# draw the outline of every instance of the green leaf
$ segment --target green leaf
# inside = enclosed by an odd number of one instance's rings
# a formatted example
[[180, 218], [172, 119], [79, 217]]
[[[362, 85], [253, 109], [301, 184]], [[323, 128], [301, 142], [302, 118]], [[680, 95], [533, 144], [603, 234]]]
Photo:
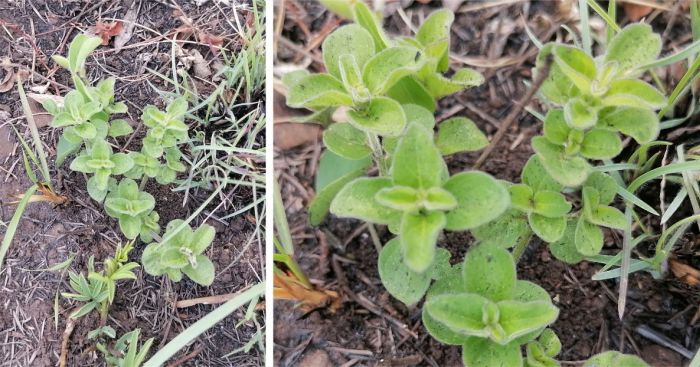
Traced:
[[456, 294], [443, 294], [431, 297], [424, 303], [424, 309], [435, 321], [445, 325], [451, 330], [466, 336], [476, 336], [484, 338], [489, 336], [489, 331], [484, 323], [482, 315], [484, 306], [491, 301], [477, 294], [467, 293], [458, 293]]
[[[379, 275], [383, 285], [391, 295], [407, 305], [412, 305], [418, 302], [424, 296], [430, 285], [431, 279], [430, 272], [417, 273], [406, 266], [402, 260], [401, 247], [399, 239], [395, 238], [390, 241], [383, 247], [378, 260]], [[444, 249], [439, 249], [436, 256], [433, 268], [440, 265], [449, 267], [449, 263], [450, 253]]]
[[541, 345], [548, 356], [553, 357], [559, 354], [561, 350], [562, 345], [560, 340], [556, 334], [552, 329], [546, 328], [539, 337], [538, 341]]
[[546, 326], [554, 322], [559, 314], [559, 309], [548, 301], [541, 301], [525, 302], [506, 300], [497, 303], [500, 316], [499, 323], [505, 331], [508, 341]]
[[640, 144], [648, 143], [656, 139], [659, 133], [659, 121], [656, 114], [648, 109], [644, 109], [629, 107], [610, 107], [600, 110], [599, 126], [609, 126], [633, 138]]
[[371, 160], [367, 157], [364, 159], [354, 161], [350, 161], [336, 155], [329, 151], [325, 151], [321, 156], [320, 162], [316, 179], [316, 195], [309, 206], [309, 217], [310, 223], [314, 226], [319, 225], [323, 220], [329, 211], [332, 200], [341, 189], [350, 181], [363, 175], [368, 167], [371, 165]]
[[585, 102], [583, 98], [573, 98], [566, 103], [564, 107], [564, 116], [567, 123], [570, 127], [578, 130], [582, 130], [590, 128], [596, 125], [597, 119], [597, 112]]
[[420, 50], [410, 47], [392, 47], [379, 52], [367, 61], [362, 72], [364, 83], [373, 95], [382, 95], [401, 79], [405, 76], [413, 74], [417, 71], [419, 66], [416, 62], [416, 60], [420, 54]]
[[567, 224], [566, 217], [564, 216], [554, 218], [550, 218], [536, 213], [530, 213], [528, 216], [528, 222], [534, 233], [543, 240], [550, 243], [561, 239], [564, 234]]
[[344, 158], [351, 160], [358, 160], [366, 157], [371, 153], [371, 149], [368, 147], [366, 134], [348, 123], [336, 123], [329, 126], [323, 133], [323, 140], [326, 147], [334, 153]]
[[577, 251], [575, 236], [577, 225], [577, 221], [571, 220], [567, 222], [566, 229], [562, 237], [557, 241], [550, 243], [549, 247], [550, 251], [555, 258], [570, 264], [574, 264], [580, 262], [586, 257]]
[[400, 80], [389, 89], [386, 95], [403, 105], [410, 104], [418, 105], [428, 110], [432, 113], [436, 111], [436, 101], [421, 83], [416, 80], [414, 76], [406, 76]]
[[371, 34], [372, 38], [373, 38], [376, 51], [378, 52], [388, 47], [389, 41], [387, 38], [381, 25], [381, 19], [380, 15], [373, 13], [367, 5], [362, 1], [356, 1], [353, 10], [354, 19], [356, 23], [360, 25]]
[[444, 155], [448, 155], [460, 152], [466, 152], [479, 150], [487, 146], [489, 142], [484, 134], [475, 124], [472, 120], [462, 117], [456, 117], [443, 121], [439, 126], [439, 130], [435, 142], [440, 151]]
[[528, 367], [559, 367], [560, 365], [555, 359], [547, 355], [544, 350], [541, 344], [537, 341], [533, 341], [526, 345], [526, 351], [527, 355], [526, 359]]
[[585, 361], [582, 367], [615, 367], [619, 366], [630, 367], [649, 367], [649, 365], [637, 356], [624, 354], [617, 351], [608, 351], [596, 355]]
[[[88, 179], [87, 184], [87, 190], [89, 194], [92, 199], [98, 202], [102, 202], [107, 194], [109, 189], [102, 189], [98, 187], [95, 176], [93, 176]], [[117, 180], [111, 179], [109, 180], [114, 180], [115, 185]]]
[[510, 203], [508, 191], [492, 177], [484, 173], [476, 171], [472, 172], [463, 172], [450, 177], [442, 187], [448, 191], [457, 199], [458, 207], [448, 212], [446, 229], [453, 231], [465, 230], [477, 227], [497, 218], [507, 209]]
[[614, 80], [602, 101], [603, 105], [608, 106], [625, 106], [650, 109], [659, 109], [666, 106], [667, 102], [665, 96], [649, 84], [640, 80], [630, 79]]
[[439, 73], [430, 73], [425, 79], [425, 87], [432, 97], [437, 99], [459, 92], [466, 88], [478, 86], [484, 83], [484, 79], [483, 75], [476, 71], [468, 68], [464, 68], [459, 70], [449, 79], [443, 76]]
[[561, 184], [568, 187], [578, 187], [586, 180], [591, 170], [590, 164], [584, 159], [580, 157], [565, 157], [562, 147], [555, 145], [546, 140], [544, 136], [537, 136], [532, 139], [531, 143], [533, 148], [540, 158], [542, 164], [547, 172], [557, 181]]
[[78, 150], [82, 145], [82, 140], [78, 143], [74, 143], [70, 141], [66, 138], [65, 133], [60, 136], [56, 150], [56, 159], [55, 163], [57, 167], [61, 165], [65, 160], [69, 156]]
[[86, 173], [92, 173], [94, 170], [89, 166], [89, 162], [91, 158], [84, 150], [80, 155], [73, 159], [70, 165], [70, 170], [74, 171]]
[[421, 204], [421, 198], [419, 193], [415, 188], [404, 186], [393, 186], [382, 189], [375, 195], [375, 200], [379, 203], [390, 208], [401, 211], [413, 211], [418, 209]]
[[85, 122], [74, 126], [74, 132], [84, 140], [90, 140], [96, 138], [97, 131], [94, 125], [88, 122]]
[[446, 222], [445, 215], [443, 212], [436, 211], [424, 214], [416, 213], [404, 213], [401, 221], [400, 234], [400, 239], [404, 262], [408, 268], [418, 273], [424, 273], [433, 262], [435, 257], [437, 239], [443, 228]]
[[561, 45], [556, 45], [552, 50], [555, 62], [565, 76], [566, 75], [577, 88], [583, 91], [589, 91], [591, 82], [596, 76], [596, 68], [594, 60], [582, 50], [576, 47]]
[[391, 180], [385, 177], [379, 178], [378, 177], [372, 178], [367, 177], [356, 179], [348, 183], [340, 190], [331, 203], [330, 212], [340, 217], [346, 217], [359, 219], [374, 223], [383, 224], [387, 225], [393, 222], [400, 212], [382, 205], [376, 201], [375, 196], [382, 189], [387, 188], [392, 186]]
[[521, 354], [520, 345], [514, 342], [503, 345], [499, 344], [488, 339], [475, 337], [471, 337], [463, 344], [462, 359], [465, 366], [476, 367], [485, 366], [494, 367], [498, 366], [502, 367], [519, 366], [523, 366], [523, 359]]
[[347, 92], [341, 81], [328, 74], [312, 74], [302, 79], [289, 90], [286, 101], [289, 106], [297, 108], [304, 107], [312, 109], [335, 106], [352, 106], [353, 102], [352, 98]]
[[[565, 104], [571, 97], [578, 94], [578, 90], [572, 82], [555, 62], [551, 64], [549, 72], [542, 84], [539, 91], [546, 99], [556, 104], [561, 105]], [[552, 50], [561, 45], [549, 43], [543, 47], [537, 57], [536, 62], [536, 67], [534, 71], [535, 76], [539, 73], [544, 66], [547, 58], [552, 54]]]
[[197, 255], [202, 254], [211, 244], [214, 239], [216, 233], [214, 229], [211, 225], [203, 224], [193, 232], [193, 234], [189, 244], [187, 244], [187, 247], [192, 250], [193, 253]]
[[566, 122], [563, 109], [552, 109], [546, 115], [543, 128], [544, 135], [550, 142], [558, 145], [562, 145], [566, 143], [571, 129]]
[[592, 210], [589, 216], [587, 216], [587, 220], [594, 224], [610, 228], [623, 230], [627, 227], [627, 222], [623, 213], [619, 210], [615, 208], [601, 205], [597, 207]]
[[355, 4], [361, 2], [358, 0], [319, 0], [320, 3], [326, 8], [332, 12], [344, 18], [349, 19], [353, 19], [353, 8]]
[[291, 89], [295, 85], [309, 75], [311, 75], [309, 71], [305, 69], [298, 69], [300, 70], [295, 70], [285, 73], [281, 78], [283, 84], [287, 89]]
[[100, 37], [90, 36], [83, 34], [79, 34], [74, 38], [69, 47], [68, 58], [70, 71], [75, 74], [84, 75], [84, 64], [89, 54], [102, 44], [102, 40]]
[[347, 114], [348, 120], [352, 125], [361, 130], [383, 136], [399, 136], [404, 130], [406, 123], [406, 117], [399, 103], [389, 98], [383, 97], [377, 97], [372, 99], [368, 106], [363, 111], [355, 110], [349, 110]]
[[634, 71], [636, 66], [645, 64], [654, 60], [659, 56], [662, 47], [660, 35], [654, 33], [650, 25], [642, 23], [635, 23], [626, 27], [613, 38], [608, 45], [606, 53], [604, 57], [604, 61], [617, 61], [619, 70], [625, 71], [626, 74], [639, 74]]
[[533, 190], [529, 186], [522, 184], [513, 184], [508, 189], [510, 194], [512, 207], [524, 212], [530, 212], [533, 208]]
[[350, 91], [354, 101], [360, 101], [358, 100], [366, 101], [369, 97], [366, 89], [363, 84], [361, 72], [353, 55], [349, 54], [345, 54], [340, 56], [339, 62], [341, 78], [346, 90]]
[[125, 173], [131, 169], [134, 165], [134, 163], [130, 156], [124, 153], [117, 153], [112, 155], [110, 160], [114, 163], [114, 167], [112, 169], [112, 174], [117, 175], [121, 175]]
[[141, 225], [142, 223], [140, 217], [134, 217], [126, 215], [119, 216], [119, 225], [122, 232], [126, 238], [131, 239], [135, 239], [140, 233]]
[[622, 141], [616, 132], [604, 129], [595, 128], [585, 133], [580, 152], [585, 157], [591, 159], [609, 159], [618, 155], [622, 150]]
[[70, 69], [70, 64], [68, 59], [62, 56], [58, 55], [52, 55], [51, 57], [54, 61], [55, 63], [64, 68], [68, 70]]
[[[428, 291], [426, 296], [428, 300], [436, 296], [443, 294], [464, 293], [462, 275], [462, 270], [461, 265], [457, 265], [448, 269], [446, 273], [433, 284]], [[463, 345], [468, 337], [451, 330], [444, 324], [435, 320], [427, 311], [423, 306], [422, 319], [424, 326], [431, 336], [443, 344], [454, 345]], [[440, 259], [441, 249], [437, 258]]]
[[361, 71], [365, 64], [375, 53], [375, 47], [372, 35], [358, 24], [351, 24], [338, 28], [325, 39], [322, 45], [323, 58], [325, 66], [329, 74], [341, 80], [339, 61], [342, 55], [348, 54], [354, 56], [356, 63]]
[[550, 218], [564, 217], [571, 209], [571, 205], [561, 193], [557, 192], [544, 190], [542, 191], [538, 191], [534, 196], [534, 212], [543, 216]]
[[133, 128], [129, 125], [127, 121], [123, 119], [119, 119], [112, 121], [109, 127], [108, 134], [109, 136], [114, 138], [131, 134], [133, 132]]
[[474, 247], [468, 251], [465, 257], [463, 268], [464, 285], [467, 292], [478, 294], [493, 301], [499, 301], [511, 298], [516, 281], [516, 272], [515, 263], [510, 253], [504, 248], [488, 244], [481, 244]]
[[476, 239], [483, 242], [487, 242], [499, 245], [505, 247], [511, 247], [520, 241], [526, 236], [530, 235], [527, 219], [523, 213], [516, 209], [508, 209], [506, 212], [493, 221], [472, 229], [472, 233]]
[[[433, 131], [435, 124], [435, 119], [432, 113], [419, 105], [409, 104], [405, 105], [401, 105], [406, 116], [406, 126], [410, 126], [413, 124], [419, 125], [429, 131]], [[393, 155], [399, 140], [399, 137], [384, 137], [382, 140], [383, 148], [389, 155]]]
[[606, 205], [612, 202], [617, 192], [619, 187], [614, 179], [609, 175], [599, 171], [593, 171], [589, 176], [585, 183], [584, 182], [584, 187], [591, 187], [596, 189], [598, 193], [599, 199], [599, 204]]
[[534, 192], [546, 190], [558, 192], [561, 190], [562, 186], [549, 175], [542, 164], [538, 155], [532, 155], [525, 165], [521, 174], [521, 178], [522, 182], [532, 188]]
[[196, 255], [196, 262], [197, 266], [195, 268], [191, 265], [182, 268], [182, 272], [195, 282], [203, 286], [208, 286], [212, 284], [215, 276], [215, 269], [214, 265], [209, 258], [203, 255]]
[[402, 138], [401, 138], [395, 151], [390, 172], [393, 181], [395, 185], [407, 186], [419, 189], [428, 189], [434, 187], [440, 186], [442, 181], [441, 170], [443, 163], [442, 157], [433, 140], [433, 133], [416, 124], [415, 124], [408, 127]]
[[603, 232], [599, 227], [589, 222], [583, 217], [580, 217], [576, 226], [574, 239], [575, 241], [576, 250], [581, 254], [585, 256], [590, 256], [597, 255], [601, 250], [603, 246]]
[[453, 195], [447, 191], [439, 187], [434, 187], [429, 189], [425, 193], [425, 197], [423, 201], [423, 205], [426, 210], [431, 211], [437, 210], [444, 211], [453, 209], [457, 206], [457, 202]]

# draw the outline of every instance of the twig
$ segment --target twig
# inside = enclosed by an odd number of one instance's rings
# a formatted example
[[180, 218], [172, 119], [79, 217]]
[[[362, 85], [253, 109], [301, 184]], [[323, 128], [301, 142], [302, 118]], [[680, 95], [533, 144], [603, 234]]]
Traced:
[[546, 59], [544, 66], [538, 71], [537, 77], [534, 81], [529, 89], [519, 102], [516, 103], [512, 110], [501, 125], [487, 148], [482, 153], [472, 168], [477, 170], [485, 161], [505, 134], [509, 128], [538, 90], [543, 82], [548, 76], [552, 61], [551, 56]]
[[223, 303], [231, 299], [237, 297], [241, 293], [249, 289], [250, 285], [238, 292], [220, 295], [211, 296], [189, 299], [177, 301], [175, 305], [178, 308], [185, 308], [200, 304], [216, 304]]
[[66, 327], [62, 335], [61, 350], [59, 361], [59, 367], [65, 367], [67, 364], [68, 346], [70, 338], [74, 329], [76, 320], [69, 317], [67, 322]]

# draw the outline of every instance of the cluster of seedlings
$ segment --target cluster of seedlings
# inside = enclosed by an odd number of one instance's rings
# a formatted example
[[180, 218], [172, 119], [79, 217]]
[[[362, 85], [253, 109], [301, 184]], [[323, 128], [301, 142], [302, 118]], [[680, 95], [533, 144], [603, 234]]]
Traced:
[[[548, 110], [544, 115], [544, 133], [531, 139], [534, 153], [523, 168], [520, 183], [510, 183], [475, 170], [449, 174], [444, 156], [479, 150], [490, 144], [484, 134], [466, 117], [451, 118], [437, 125], [434, 116], [438, 99], [482, 83], [485, 79], [473, 69], [460, 69], [448, 76], [451, 25], [455, 16], [448, 10], [435, 10], [421, 25], [414, 37], [389, 37], [382, 28], [380, 18], [361, 1], [335, 10], [354, 19], [354, 24], [342, 26], [328, 36], [322, 46], [326, 73], [290, 72], [282, 80], [288, 88], [288, 106], [313, 110], [305, 120], [323, 123], [325, 151], [320, 159], [315, 198], [309, 207], [310, 223], [318, 226], [329, 212], [339, 217], [359, 219], [372, 224], [386, 225], [394, 238], [382, 246], [378, 261], [379, 275], [388, 293], [409, 306], [423, 300], [422, 317], [425, 328], [437, 340], [445, 344], [463, 346], [463, 362], [469, 366], [560, 366], [556, 358], [562, 347], [555, 332], [549, 327], [560, 314], [546, 290], [531, 282], [517, 279], [516, 264], [534, 234], [547, 244], [555, 257], [570, 264], [602, 257], [603, 228], [630, 231], [631, 218], [610, 204], [621, 195], [630, 210], [632, 204], [653, 211], [633, 194], [618, 171], [605, 169], [623, 150], [621, 134], [633, 138], [644, 150], [659, 136], [660, 122], [656, 111], [668, 105], [667, 97], [640, 77], [659, 57], [662, 39], [646, 24], [632, 24], [611, 37], [604, 54], [596, 57], [579, 47], [556, 43], [541, 45], [533, 75], [545, 74], [538, 93]], [[470, 231], [478, 242], [469, 249], [463, 264], [450, 266], [450, 252], [435, 245], [443, 231]], [[586, 361], [585, 366], [647, 366], [639, 358], [608, 351]], [[646, 150], [634, 154], [646, 156]]]
[[113, 119], [112, 115], [128, 112], [125, 103], [114, 101], [115, 79], [102, 80], [92, 87], [85, 77], [85, 63], [87, 58], [103, 41], [99, 38], [82, 34], [75, 37], [69, 46], [68, 57], [54, 56], [55, 62], [69, 71], [75, 88], [66, 95], [61, 106], [52, 100], [45, 101], [42, 106], [53, 116], [52, 127], [63, 129], [57, 148], [56, 166], [60, 165], [68, 158], [75, 155], [69, 166], [71, 170], [89, 175], [87, 182], [87, 190], [91, 198], [102, 204], [107, 215], [117, 220], [122, 233], [128, 241], [126, 245], [117, 247], [114, 257], [104, 260], [102, 271], [95, 271], [94, 258], [89, 259], [87, 276], [70, 272], [71, 292], [62, 294], [66, 298], [82, 303], [69, 317], [76, 319], [98, 310], [101, 325], [90, 333], [89, 338], [96, 340], [96, 348], [103, 353], [108, 364], [119, 366], [139, 366], [145, 360], [153, 338], [138, 346], [139, 329], [126, 333], [113, 343], [105, 344], [105, 340], [117, 338], [114, 329], [106, 325], [109, 307], [114, 300], [118, 280], [137, 279], [133, 270], [141, 265], [129, 261], [129, 254], [138, 239], [146, 244], [141, 261], [146, 272], [155, 276], [167, 275], [172, 281], [180, 281], [184, 274], [196, 283], [206, 286], [213, 283], [215, 272], [214, 265], [204, 252], [214, 240], [214, 228], [205, 224], [193, 230], [186, 221], [177, 219], [168, 223], [162, 238], [159, 214], [154, 210], [156, 202], [152, 195], [143, 190], [150, 178], [164, 185], [175, 181], [177, 173], [186, 170], [179, 146], [188, 141], [188, 126], [183, 122], [189, 106], [183, 97], [172, 100], [164, 111], [149, 105], [143, 109], [142, 120], [147, 129], [140, 152], [116, 153], [108, 140], [132, 134], [134, 129], [123, 119]]

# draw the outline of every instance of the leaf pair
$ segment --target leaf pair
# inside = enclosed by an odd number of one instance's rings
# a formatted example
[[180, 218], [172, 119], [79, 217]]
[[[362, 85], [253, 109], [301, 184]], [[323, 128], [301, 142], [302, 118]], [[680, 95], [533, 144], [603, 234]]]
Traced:
[[164, 237], [165, 241], [160, 243], [152, 243], [147, 246], [142, 256], [142, 263], [147, 273], [156, 276], [166, 274], [172, 281], [179, 282], [182, 278], [183, 273], [196, 283], [207, 286], [213, 282], [215, 274], [214, 263], [203, 253], [211, 244], [215, 235], [214, 227], [205, 224], [194, 230], [182, 220], [177, 219], [168, 223]]
[[165, 112], [159, 110], [154, 106], [149, 105], [144, 108], [142, 115], [142, 119], [148, 130], [147, 134], [143, 141], [142, 153], [154, 158], [158, 158], [162, 156], [165, 148], [171, 148], [188, 139], [188, 127], [184, 122], [184, 118], [187, 111], [187, 100], [183, 97], [178, 97], [171, 102], [166, 108]]
[[134, 239], [140, 235], [141, 239], [145, 241], [152, 238], [151, 232], [158, 234], [160, 230], [158, 223], [159, 218], [158, 213], [154, 212], [155, 200], [153, 196], [146, 192], [140, 191], [135, 181], [128, 178], [124, 178], [119, 182], [118, 186], [108, 193], [105, 200], [105, 210], [109, 216], [118, 219], [120, 228], [123, 234], [129, 239]]
[[88, 191], [93, 199], [97, 201], [102, 201], [106, 195], [111, 176], [124, 174], [134, 166], [134, 162], [130, 156], [124, 153], [119, 153], [113, 154], [112, 147], [102, 139], [94, 142], [91, 148], [84, 151], [72, 161], [70, 166], [71, 170], [86, 173], [90, 173], [94, 174], [88, 181]]
[[450, 177], [440, 152], [433, 140], [433, 134], [418, 124], [411, 124], [395, 149], [390, 172], [391, 177], [358, 178], [345, 185], [332, 201], [330, 209], [335, 215], [360, 219], [375, 223], [389, 225], [393, 231], [398, 232], [405, 264], [414, 272], [423, 273], [433, 263], [437, 238], [442, 229], [463, 230], [476, 227], [495, 218], [503, 212], [509, 204], [506, 189], [490, 176], [480, 172], [466, 172]]
[[466, 365], [473, 366], [508, 365], [523, 365], [520, 346], [537, 338], [548, 324], [552, 323], [558, 315], [558, 309], [552, 304], [548, 294], [540, 287], [528, 281], [517, 280], [515, 266], [512, 256], [503, 248], [490, 244], [482, 244], [470, 249], [461, 268], [456, 267], [440, 279], [430, 288], [422, 314], [424, 325], [432, 336], [443, 343], [463, 346], [463, 358]]

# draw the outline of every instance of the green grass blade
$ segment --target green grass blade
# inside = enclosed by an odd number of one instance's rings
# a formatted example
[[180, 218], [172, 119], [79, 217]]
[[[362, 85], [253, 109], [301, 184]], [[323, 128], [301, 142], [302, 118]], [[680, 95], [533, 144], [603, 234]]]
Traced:
[[587, 55], [592, 55], [592, 44], [591, 31], [589, 23], [589, 16], [588, 7], [585, 0], [579, 0], [580, 28], [581, 26], [580, 32], [581, 32], [583, 48]]
[[38, 187], [35, 183], [26, 191], [23, 197], [19, 203], [7, 228], [5, 235], [0, 246], [0, 270], [4, 262], [4, 258], [14, 237], [16, 231], [20, 220], [32, 195], [36, 192]]
[[689, 162], [675, 163], [656, 168], [641, 175], [637, 178], [628, 186], [627, 190], [633, 193], [643, 185], [649, 181], [659, 178], [664, 175], [676, 173], [680, 173], [687, 170], [700, 170], [700, 161], [687, 161]]
[[675, 87], [670, 96], [667, 104], [664, 108], [660, 110], [658, 114], [659, 118], [665, 115], [675, 104], [683, 92], [698, 75], [696, 72], [700, 66], [700, 57], [698, 57], [688, 69], [681, 79]]
[[294, 253], [294, 246], [286, 216], [279, 186], [275, 179], [274, 188], [274, 200], [273, 198], [274, 211], [273, 216], [277, 235], [285, 253], [291, 257]]
[[46, 185], [53, 190], [53, 187], [51, 181], [50, 173], [46, 159], [46, 154], [43, 148], [43, 144], [39, 135], [37, 127], [35, 122], [24, 90], [20, 78], [18, 78], [18, 91], [23, 109], [27, 122], [41, 165], [41, 172]]
[[[610, 15], [594, 0], [585, 0], [588, 4], [607, 24], [610, 28], [616, 32], [622, 31], [621, 29], [616, 23], [614, 19], [610, 17]], [[580, 3], [585, 1], [580, 0]]]
[[659, 216], [658, 212], [649, 205], [642, 200], [631, 192], [620, 186], [619, 185], [617, 193], [626, 200], [640, 208], [654, 215]]
[[223, 304], [184, 330], [155, 354], [150, 359], [144, 363], [144, 367], [152, 367], [161, 366], [167, 362], [170, 358], [200, 335], [231, 314], [237, 309], [255, 299], [263, 295], [265, 291], [265, 283], [258, 283], [242, 293]]
[[694, 55], [700, 51], [700, 40], [696, 40], [681, 51], [639, 66], [637, 69], [644, 71], [652, 69], [669, 65], [688, 58], [693, 58]]

